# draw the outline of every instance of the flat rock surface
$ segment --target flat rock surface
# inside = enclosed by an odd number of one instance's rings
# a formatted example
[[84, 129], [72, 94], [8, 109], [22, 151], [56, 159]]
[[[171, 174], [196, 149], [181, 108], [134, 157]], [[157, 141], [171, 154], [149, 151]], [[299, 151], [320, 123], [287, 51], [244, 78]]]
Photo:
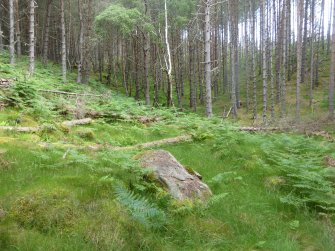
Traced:
[[208, 186], [199, 179], [196, 174], [192, 174], [187, 171], [176, 159], [172, 154], [163, 150], [147, 151], [142, 155], [140, 159], [142, 167], [151, 169], [155, 172], [156, 177], [169, 192], [173, 197], [179, 200], [192, 199], [196, 199], [205, 200], [212, 194]]

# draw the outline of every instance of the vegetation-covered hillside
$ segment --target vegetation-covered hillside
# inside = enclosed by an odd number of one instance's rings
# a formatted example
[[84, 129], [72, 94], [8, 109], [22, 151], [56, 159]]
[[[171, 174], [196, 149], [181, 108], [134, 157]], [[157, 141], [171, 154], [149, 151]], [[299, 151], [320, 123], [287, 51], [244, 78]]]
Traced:
[[[156, 109], [145, 106], [92, 81], [87, 87], [75, 84], [75, 75], [70, 75], [67, 85], [61, 83], [59, 67], [37, 67], [33, 78], [25, 79], [27, 62], [23, 57], [14, 68], [7, 64], [7, 55], [1, 54], [0, 65], [2, 79], [16, 77], [10, 88], [1, 90], [1, 102], [4, 106], [0, 112], [0, 250], [262, 250], [334, 250], [335, 172], [335, 144], [320, 137], [308, 137], [302, 134], [278, 133], [273, 134], [261, 133], [254, 134], [242, 131], [240, 127], [217, 118], [205, 119], [194, 114], [178, 112], [174, 109]], [[151, 171], [140, 167], [137, 159], [144, 151], [155, 148], [138, 144], [176, 137], [181, 135], [192, 135], [191, 140], [172, 144], [160, 144], [157, 148], [168, 150], [185, 166], [200, 173], [213, 192], [213, 196], [206, 202], [176, 201], [158, 184], [152, 180]], [[88, 117], [95, 119], [89, 124], [70, 127], [63, 125], [63, 121]], [[18, 132], [14, 129], [23, 127], [38, 128], [37, 132]], [[72, 94], [46, 92], [46, 90], [60, 91]]]

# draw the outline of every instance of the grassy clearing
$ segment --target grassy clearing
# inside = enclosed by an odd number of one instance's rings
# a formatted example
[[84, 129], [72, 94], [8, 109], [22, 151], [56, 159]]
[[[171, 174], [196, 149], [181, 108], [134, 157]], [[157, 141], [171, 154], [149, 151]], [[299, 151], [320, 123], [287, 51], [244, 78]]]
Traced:
[[[43, 131], [32, 134], [1, 131], [0, 139], [0, 250], [279, 250], [334, 250], [335, 244], [335, 187], [335, 168], [327, 166], [324, 160], [326, 156], [335, 158], [335, 145], [320, 138], [309, 138], [293, 134], [249, 134], [233, 130], [233, 125], [217, 119], [207, 120], [196, 115], [168, 110], [147, 108], [102, 86], [95, 88], [94, 82], [88, 87], [74, 85], [74, 76], [70, 76], [69, 86], [60, 83], [59, 72], [54, 65], [47, 69], [38, 66], [36, 77], [27, 83], [35, 89], [56, 89], [83, 92], [88, 90], [95, 94], [107, 93], [106, 98], [83, 98], [78, 105], [78, 99], [34, 92], [33, 101], [24, 96], [16, 99], [12, 106], [0, 111], [0, 125], [45, 126]], [[186, 133], [192, 134], [194, 141], [161, 147], [171, 152], [182, 164], [199, 172], [215, 194], [207, 204], [173, 201], [161, 187], [151, 181], [149, 171], [139, 168], [136, 158], [143, 150], [119, 151], [80, 149], [82, 145], [106, 144], [117, 146], [126, 146], [180, 135]], [[107, 119], [96, 119], [92, 125], [64, 128], [59, 125], [62, 120], [75, 118], [90, 110], [137, 116], [160, 116], [162, 121], [145, 125], [135, 121], [111, 121]], [[8, 71], [4, 77], [17, 76], [25, 86], [24, 74], [26, 63], [23, 59], [15, 69], [8, 66], [0, 57], [0, 72]]]

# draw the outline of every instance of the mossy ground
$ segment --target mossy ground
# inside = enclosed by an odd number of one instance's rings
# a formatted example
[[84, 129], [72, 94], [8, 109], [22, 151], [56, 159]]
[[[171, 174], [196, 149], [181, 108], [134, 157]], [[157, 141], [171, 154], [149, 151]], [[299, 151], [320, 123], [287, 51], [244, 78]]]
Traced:
[[[79, 106], [78, 99], [57, 95], [37, 93], [36, 98], [31, 104], [17, 107], [9, 107], [0, 112], [0, 124], [26, 126], [44, 125], [44, 130], [34, 134], [0, 131], [0, 250], [279, 250], [335, 250], [335, 230], [333, 210], [334, 201], [329, 203], [329, 209], [320, 210], [319, 205], [328, 205], [325, 201], [334, 198], [334, 189], [321, 187], [316, 178], [303, 186], [296, 176], [316, 174], [324, 182], [330, 182], [334, 188], [335, 175], [333, 169], [325, 164], [324, 157], [329, 156], [335, 158], [335, 145], [320, 138], [307, 138], [303, 135], [287, 134], [249, 134], [235, 130], [236, 126], [216, 118], [208, 120], [193, 114], [161, 109], [151, 109], [122, 96], [97, 83], [92, 83], [88, 86], [80, 86], [74, 83], [75, 76], [70, 74], [68, 84], [62, 84], [57, 64], [46, 68], [38, 65], [36, 75], [28, 82], [36, 89], [53, 89], [106, 94], [104, 98], [83, 98]], [[180, 135], [187, 133], [192, 134], [195, 141], [163, 146], [159, 147], [170, 151], [182, 164], [202, 174], [204, 182], [208, 183], [215, 197], [207, 204], [178, 203], [174, 201], [140, 169], [135, 157], [144, 150], [112, 151], [107, 148], [91, 149], [90, 145], [126, 146]], [[116, 199], [115, 185], [121, 183], [138, 196], [146, 199], [166, 214], [166, 222], [159, 228], [151, 228], [136, 220], [125, 206]], [[92, 124], [68, 129], [60, 127], [61, 121], [74, 118], [82, 111], [90, 110], [123, 114], [154, 116], [163, 117], [162, 121], [144, 125], [135, 121], [109, 121], [97, 118]], [[0, 58], [0, 77], [17, 77], [23, 82], [27, 62], [22, 58], [15, 68], [8, 66], [6, 56]], [[293, 193], [295, 199], [291, 204], [284, 201]], [[311, 201], [299, 204], [300, 196]], [[306, 167], [311, 173], [300, 173]], [[313, 198], [317, 191], [319, 201]]]

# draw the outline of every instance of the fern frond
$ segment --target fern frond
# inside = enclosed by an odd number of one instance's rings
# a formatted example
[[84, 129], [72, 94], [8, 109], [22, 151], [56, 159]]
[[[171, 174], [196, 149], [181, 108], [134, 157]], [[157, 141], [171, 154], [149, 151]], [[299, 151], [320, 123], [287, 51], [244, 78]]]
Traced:
[[136, 194], [132, 191], [130, 191], [122, 185], [116, 185], [114, 186], [116, 198], [120, 204], [126, 207], [131, 216], [137, 221], [149, 228], [159, 228], [163, 226], [166, 222], [166, 216], [163, 210], [159, 209], [155, 205], [151, 203], [145, 198], [141, 196]]

